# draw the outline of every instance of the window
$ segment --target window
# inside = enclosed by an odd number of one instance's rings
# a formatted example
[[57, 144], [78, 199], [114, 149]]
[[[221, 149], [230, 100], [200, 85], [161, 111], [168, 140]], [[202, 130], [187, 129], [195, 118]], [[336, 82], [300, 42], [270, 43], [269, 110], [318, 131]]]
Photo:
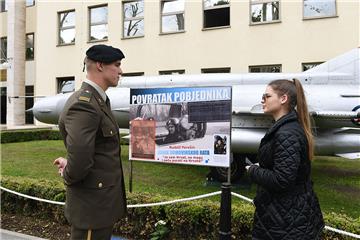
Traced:
[[142, 0], [140, 1], [129, 1], [123, 2], [123, 17], [124, 15], [123, 24], [123, 37], [126, 38], [133, 37], [144, 36], [144, 1]]
[[[30, 97], [25, 98], [25, 110], [31, 109], [33, 107], [34, 103], [34, 97], [33, 99], [34, 93], [34, 86], [25, 86], [25, 96], [30, 96]], [[25, 112], [25, 124], [34, 124], [34, 117], [32, 111], [28, 112]]]
[[184, 74], [185, 72], [185, 70], [166, 70], [164, 71], [159, 71], [159, 75], [171, 75]]
[[26, 34], [26, 60], [34, 60], [34, 33], [28, 33], [30, 34]]
[[279, 1], [259, 0], [251, 0], [250, 5], [250, 12], [251, 10], [250, 19], [250, 23], [253, 24], [264, 23], [279, 22], [279, 5], [280, 5]]
[[306, 71], [323, 63], [324, 62], [314, 62], [310, 63], [302, 63], [302, 71]]
[[254, 73], [266, 72], [270, 73], [281, 72], [281, 64], [276, 64], [278, 65], [263, 65], [253, 66], [249, 66], [249, 72]]
[[6, 124], [7, 108], [7, 89], [6, 87], [2, 87], [0, 88], [1, 104], [1, 124]]
[[231, 72], [231, 68], [229, 67], [226, 67], [222, 68], [205, 68], [201, 69], [201, 73], [229, 73]]
[[26, 6], [28, 7], [36, 5], [35, 4], [35, 0], [26, 0]]
[[316, 0], [304, 0], [303, 3], [303, 15], [304, 19], [319, 18], [329, 17], [333, 17], [336, 16], [336, 0], [320, 0], [322, 1]]
[[8, 7], [7, 0], [0, 0], [0, 12], [4, 12], [8, 10]]
[[62, 93], [73, 92], [75, 89], [75, 78], [73, 77], [61, 77], [57, 78], [57, 93]]
[[75, 42], [75, 10], [70, 10], [72, 11], [60, 12], [58, 14], [59, 27], [59, 31], [58, 44], [61, 45], [74, 44]]
[[7, 61], [7, 37], [4, 37], [0, 38], [0, 64], [3, 63]]
[[204, 18], [203, 27], [206, 28], [221, 27], [226, 26], [230, 26], [230, 5], [229, 0], [205, 0], [203, 1], [204, 9]]
[[184, 30], [184, 0], [167, 0], [161, 2], [161, 31], [162, 33], [179, 32]]
[[123, 73], [122, 76], [125, 77], [129, 77], [140, 76], [144, 76], [144, 72], [132, 72], [128, 73]]
[[107, 40], [108, 38], [108, 8], [105, 4], [105, 6], [101, 6], [89, 8], [89, 20], [90, 18], [89, 25], [90, 23], [89, 30], [89, 41]]

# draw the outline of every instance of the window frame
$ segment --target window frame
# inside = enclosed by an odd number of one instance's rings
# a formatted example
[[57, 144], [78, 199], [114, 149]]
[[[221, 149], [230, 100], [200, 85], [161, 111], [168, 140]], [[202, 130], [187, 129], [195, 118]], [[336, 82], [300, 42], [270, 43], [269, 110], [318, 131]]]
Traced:
[[32, 0], [32, 5], [27, 5], [27, 1], [24, 3], [26, 3], [26, 7], [30, 7], [35, 6], [35, 0]]
[[[6, 61], [7, 59], [7, 36], [3, 36], [5, 37], [0, 37], [0, 64]], [[4, 39], [6, 42], [6, 49], [4, 50], [3, 51], [2, 46]], [[4, 56], [1, 55], [4, 53]], [[2, 58], [3, 57], [5, 58]]]
[[[180, 1], [178, 0], [161, 0], [160, 3], [160, 35], [173, 34], [180, 33], [184, 33], [185, 31], [185, 0], [183, 1], [184, 3], [184, 7], [183, 11], [176, 11], [167, 13], [163, 13], [163, 7], [165, 2]], [[183, 15], [184, 23], [184, 29], [175, 31], [170, 31], [164, 32], [163, 30], [163, 26], [162, 21], [163, 17], [170, 16], [175, 16], [179, 14], [181, 14]]]
[[[281, 0], [249, 0], [249, 25], [251, 26], [267, 24], [280, 23], [281, 21]], [[273, 2], [278, 2], [279, 14], [278, 14], [279, 19], [278, 20], [262, 21], [262, 20], [259, 22], [253, 22], [252, 19], [252, 6], [255, 5], [271, 3]]]
[[[145, 0], [123, 0], [122, 3], [122, 39], [127, 39], [140, 38], [145, 36]], [[144, 31], [142, 35], [132, 36], [125, 36], [124, 33], [125, 26], [124, 28], [125, 21], [130, 21], [133, 20], [143, 20], [144, 30]], [[143, 16], [141, 17], [136, 17], [126, 18], [126, 15], [124, 11], [125, 10], [124, 6], [126, 3], [130, 3], [131, 2], [143, 2]]]
[[92, 24], [91, 19], [91, 11], [92, 9], [105, 7], [107, 8], [107, 12], [109, 15], [109, 9], [108, 4], [99, 4], [101, 5], [97, 5], [89, 6], [88, 9], [88, 43], [99, 42], [108, 41], [109, 39], [109, 29], [107, 29], [107, 34], [106, 39], [91, 40], [91, 27], [94, 26], [106, 25], [109, 26], [109, 22], [108, 15], [107, 16], [106, 23], [104, 22], [97, 22], [94, 24]]
[[[35, 33], [33, 32], [29, 33], [26, 33], [25, 38], [25, 61], [34, 61], [35, 59]], [[33, 36], [33, 40], [32, 44], [34, 45], [32, 45], [33, 51], [33, 57], [30, 59], [27, 58], [27, 50], [28, 48], [26, 44], [27, 44], [27, 37], [28, 35], [32, 35]]]
[[7, 0], [0, 0], [0, 13], [7, 12], [8, 11]]
[[[76, 13], [75, 9], [72, 9], [68, 10], [57, 12], [58, 16], [58, 33], [57, 42], [57, 46], [62, 46], [75, 45], [76, 41]], [[74, 12], [75, 16], [75, 21], [74, 26], [70, 26], [61, 28], [60, 25], [61, 18], [61, 14], [65, 13], [69, 13], [70, 12]], [[74, 29], [75, 31], [75, 35], [74, 37], [75, 41], [70, 43], [60, 43], [60, 36], [61, 30], [67, 30], [70, 29]]]
[[[231, 4], [230, 0], [226, 0], [228, 1], [228, 4], [221, 5], [208, 7], [205, 7], [205, 0], [202, 0], [202, 5], [203, 9], [202, 13], [203, 13], [202, 21], [203, 21], [202, 25], [202, 29], [203, 31], [208, 30], [219, 29], [226, 28], [230, 28], [231, 26], [231, 11], [230, 13]], [[205, 27], [205, 11], [217, 9], [221, 9], [222, 8], [229, 8], [229, 25], [220, 26], [210, 27]]]
[[158, 74], [161, 75], [178, 75], [185, 74], [185, 69], [177, 69], [173, 70], [162, 70], [158, 71]]
[[217, 67], [215, 68], [201, 68], [201, 74], [208, 74], [225, 73], [231, 73], [231, 67]]
[[[0, 0], [0, 13], [5, 12], [9, 11], [8, 10], [7, 7], [7, 1], [9, 0]], [[31, 7], [35, 6], [35, 0], [32, 0], [32, 5], [27, 5], [27, 1], [25, 1], [25, 7]], [[2, 3], [3, 1], [4, 3], [4, 8], [1, 7]]]
[[[335, 12], [334, 15], [323, 16], [307, 17], [304, 16], [305, 12], [304, 6], [305, 0], [302, 0], [302, 14], [303, 20], [312, 20], [321, 19], [334, 18], [338, 17], [338, 9], [337, 9], [338, 7], [337, 0], [334, 0], [335, 7], [334, 5]], [[325, 0], [328, 1], [332, 1], [330, 0]]]
[[143, 76], [146, 74], [143, 72], [128, 72], [126, 73], [122, 73], [121, 77], [122, 76], [123, 77], [136, 77]]
[[[305, 62], [301, 63], [301, 71], [304, 72], [309, 70], [315, 67], [316, 67], [321, 64], [325, 62], [323, 61], [324, 62], [318, 61], [320, 62]], [[304, 70], [304, 66], [308, 64], [315, 65], [314, 67], [313, 65], [313, 67], [306, 70]]]
[[[56, 93], [58, 94], [63, 93], [61, 94], [72, 92], [76, 91], [75, 90], [75, 84], [76, 84], [75, 80], [75, 76], [67, 76], [65, 77], [56, 77], [56, 85], [57, 83]], [[60, 88], [61, 86], [65, 86], [60, 84], [63, 82], [67, 82], [65, 81], [73, 81], [74, 88], [73, 91], [69, 91], [63, 92], [61, 87], [61, 90]]]
[[257, 67], [261, 68], [270, 67], [280, 67], [280, 69], [279, 73], [283, 72], [282, 71], [282, 64], [265, 64], [261, 65], [249, 65], [248, 68], [248, 72], [251, 73], [278, 73], [276, 72], [261, 71], [259, 72], [251, 72], [251, 68]]

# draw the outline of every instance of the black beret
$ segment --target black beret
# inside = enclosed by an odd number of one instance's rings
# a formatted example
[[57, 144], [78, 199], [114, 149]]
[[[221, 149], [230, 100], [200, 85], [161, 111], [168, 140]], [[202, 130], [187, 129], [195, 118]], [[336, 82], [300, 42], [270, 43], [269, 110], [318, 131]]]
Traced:
[[95, 45], [89, 48], [86, 52], [86, 56], [90, 59], [94, 61], [106, 63], [110, 63], [125, 58], [124, 54], [122, 52], [120, 49], [109, 46], [102, 44], [98, 44], [100, 45]]

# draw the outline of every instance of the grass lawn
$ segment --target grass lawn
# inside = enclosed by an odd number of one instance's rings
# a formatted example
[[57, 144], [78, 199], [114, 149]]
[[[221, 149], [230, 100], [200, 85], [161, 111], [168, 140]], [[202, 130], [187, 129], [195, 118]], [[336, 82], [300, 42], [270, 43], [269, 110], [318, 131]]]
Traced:
[[[360, 217], [360, 160], [349, 160], [337, 157], [317, 157], [313, 163], [312, 176], [323, 212], [330, 212], [343, 213], [354, 218]], [[220, 184], [206, 183], [206, 176], [209, 171], [207, 167], [151, 163], [137, 161], [133, 163], [133, 192], [149, 192], [153, 194], [161, 194], [167, 199], [173, 199], [177, 197], [188, 197], [220, 190]], [[12, 176], [22, 176], [37, 179], [46, 179], [56, 181], [62, 181], [52, 163], [54, 159], [60, 156], [66, 157], [66, 152], [62, 141], [33, 141], [31, 142], [1, 144], [1, 175]], [[240, 182], [241, 183], [233, 186], [233, 191], [251, 198], [255, 196], [256, 185], [249, 183], [245, 176]], [[128, 189], [129, 169], [130, 165], [128, 159], [128, 146], [122, 146], [122, 158], [127, 190]], [[244, 204], [243, 200], [233, 198], [233, 205]], [[219, 196], [211, 197], [215, 201], [219, 201]]]

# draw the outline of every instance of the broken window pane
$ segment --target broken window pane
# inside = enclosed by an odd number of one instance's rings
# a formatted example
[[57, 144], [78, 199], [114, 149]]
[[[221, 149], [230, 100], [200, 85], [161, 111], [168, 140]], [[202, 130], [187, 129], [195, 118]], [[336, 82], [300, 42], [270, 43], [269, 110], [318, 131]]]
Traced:
[[316, 0], [304, 0], [304, 18], [328, 17], [335, 16], [336, 16], [336, 0], [320, 0], [322, 1]]
[[265, 22], [269, 22], [279, 20], [279, 2], [277, 1], [275, 2], [271, 2], [256, 4], [252, 4], [251, 7], [251, 22], [254, 23]]

